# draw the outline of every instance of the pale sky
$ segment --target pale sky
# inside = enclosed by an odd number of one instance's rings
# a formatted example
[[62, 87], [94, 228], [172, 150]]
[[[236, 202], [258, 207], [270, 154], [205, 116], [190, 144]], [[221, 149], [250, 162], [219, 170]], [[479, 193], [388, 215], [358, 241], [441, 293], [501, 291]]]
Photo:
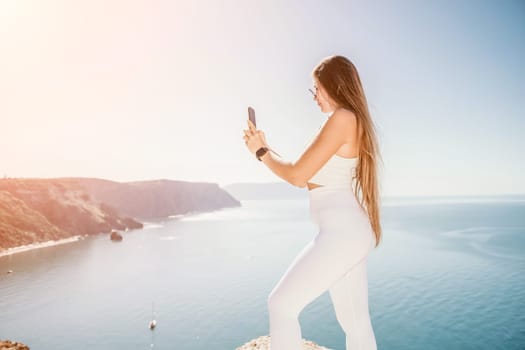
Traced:
[[524, 137], [525, 121], [523, 102], [525, 87], [525, 5], [523, 1], [262, 1], [245, 0], [223, 1], [116, 1], [108, 0], [72, 1], [0, 0], [0, 177], [95, 177], [118, 181], [161, 179], [214, 182], [222, 186], [237, 182], [265, 182], [282, 181], [248, 151], [242, 138], [249, 104], [256, 109], [259, 128], [265, 132], [268, 143], [288, 161], [297, 160], [325, 118], [307, 90], [312, 84], [310, 73], [316, 64], [326, 56], [338, 54], [348, 57], [358, 68], [377, 130], [383, 160], [381, 182], [383, 195], [451, 195], [525, 193]]

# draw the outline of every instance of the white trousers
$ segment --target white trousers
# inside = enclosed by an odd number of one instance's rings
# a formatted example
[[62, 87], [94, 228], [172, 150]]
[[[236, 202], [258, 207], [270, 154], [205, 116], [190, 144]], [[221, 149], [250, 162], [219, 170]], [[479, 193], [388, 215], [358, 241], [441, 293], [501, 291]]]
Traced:
[[377, 346], [370, 318], [368, 302], [367, 258], [375, 243], [375, 238], [367, 214], [359, 205], [351, 189], [333, 188], [325, 186], [315, 188], [309, 191], [310, 203], [310, 216], [319, 229], [318, 233], [295, 258], [268, 296], [270, 350], [302, 350], [302, 336], [298, 316], [305, 307], [328, 289], [332, 301], [337, 319], [346, 335], [346, 350], [376, 350]]

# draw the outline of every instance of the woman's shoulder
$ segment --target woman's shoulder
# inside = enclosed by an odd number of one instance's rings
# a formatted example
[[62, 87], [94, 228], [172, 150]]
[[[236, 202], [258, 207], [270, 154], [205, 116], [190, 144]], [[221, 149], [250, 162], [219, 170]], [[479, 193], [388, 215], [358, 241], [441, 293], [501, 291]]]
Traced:
[[323, 125], [323, 127], [329, 127], [340, 128], [344, 130], [349, 128], [353, 128], [355, 125], [357, 120], [355, 114], [351, 111], [347, 109], [343, 108], [338, 108], [332, 113], [328, 119]]

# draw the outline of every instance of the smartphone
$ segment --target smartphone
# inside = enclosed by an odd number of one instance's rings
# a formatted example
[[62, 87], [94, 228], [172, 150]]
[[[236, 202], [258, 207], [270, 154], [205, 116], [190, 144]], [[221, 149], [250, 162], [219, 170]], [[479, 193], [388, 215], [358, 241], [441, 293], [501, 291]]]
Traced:
[[[253, 123], [256, 128], [256, 123], [255, 110], [250, 106], [249, 105], [248, 110], [249, 120]], [[281, 157], [281, 155], [272, 149], [270, 148], [269, 147], [270, 151], [271, 151], [280, 157]]]
[[249, 120], [253, 123], [256, 128], [256, 123], [255, 110], [250, 106], [249, 105], [248, 110]]

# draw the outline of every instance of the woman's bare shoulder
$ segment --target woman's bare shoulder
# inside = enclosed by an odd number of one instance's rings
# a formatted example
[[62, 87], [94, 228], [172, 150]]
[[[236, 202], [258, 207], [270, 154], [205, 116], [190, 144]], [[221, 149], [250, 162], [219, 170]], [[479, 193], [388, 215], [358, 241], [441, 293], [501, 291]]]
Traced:
[[356, 123], [357, 119], [354, 113], [344, 108], [340, 108], [333, 112], [333, 113], [326, 122], [323, 126], [323, 128], [331, 128], [337, 130], [342, 133], [347, 133], [355, 128]]

